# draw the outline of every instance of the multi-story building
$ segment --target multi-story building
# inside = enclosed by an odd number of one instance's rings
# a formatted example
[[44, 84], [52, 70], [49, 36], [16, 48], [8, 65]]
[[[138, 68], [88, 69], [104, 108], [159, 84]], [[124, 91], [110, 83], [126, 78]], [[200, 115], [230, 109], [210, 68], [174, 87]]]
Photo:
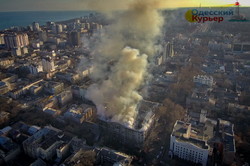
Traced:
[[50, 97], [43, 98], [39, 100], [35, 103], [34, 104], [38, 109], [43, 110], [45, 108], [52, 108], [58, 106], [58, 101], [56, 97], [54, 96], [48, 96]]
[[44, 112], [52, 116], [56, 116], [60, 114], [62, 112], [60, 110], [52, 109], [54, 108], [49, 108], [45, 107], [43, 110], [43, 112]]
[[31, 87], [30, 86], [29, 92], [30, 90], [30, 94], [35, 95], [39, 94], [42, 90], [43, 88], [44, 87], [38, 84], [36, 85], [35, 85]]
[[155, 103], [147, 101], [142, 101], [138, 106], [138, 115], [135, 121], [134, 127], [130, 127], [120, 123], [109, 120], [104, 119], [101, 117], [99, 117], [99, 125], [104, 134], [104, 140], [114, 142], [120, 146], [123, 147], [130, 148], [134, 150], [138, 150], [142, 148], [150, 130], [153, 125], [155, 118], [154, 110], [158, 103]]
[[3, 59], [1, 59], [0, 63], [0, 67], [4, 68], [9, 66], [13, 64], [14, 64], [14, 60], [13, 59], [5, 58]]
[[207, 92], [203, 92], [202, 90], [202, 92], [194, 90], [193, 90], [192, 94], [186, 98], [186, 104], [187, 108], [190, 108], [195, 106], [201, 108], [203, 108], [209, 104], [210, 104], [210, 97], [209, 97]]
[[55, 22], [46, 22], [46, 25], [47, 29], [52, 29], [52, 26], [55, 25]]
[[32, 64], [28, 66], [27, 66], [30, 73], [34, 75], [38, 74], [38, 73], [43, 71], [43, 68], [41, 64]]
[[16, 99], [20, 97], [20, 96], [28, 93], [33, 86], [37, 85], [44, 80], [41, 79], [39, 80], [34, 82], [22, 87], [15, 89], [9, 92], [11, 93], [9, 93], [10, 97], [13, 97], [11, 98]]
[[23, 142], [23, 147], [25, 154], [33, 158], [40, 158], [46, 160], [52, 160], [53, 157], [56, 156], [57, 152], [57, 149], [63, 144], [68, 144], [71, 142], [72, 138], [71, 136], [65, 134], [60, 130], [50, 126], [47, 126], [37, 132], [33, 135]]
[[6, 48], [8, 49], [12, 49], [25, 47], [29, 45], [29, 41], [28, 36], [26, 33], [6, 33], [4, 36], [4, 40]]
[[70, 33], [69, 36], [69, 40], [71, 45], [74, 46], [79, 46], [81, 42], [80, 36], [80, 32], [74, 31]]
[[196, 132], [192, 130], [192, 127], [190, 123], [186, 123], [181, 121], [177, 121], [174, 126], [173, 131], [170, 138], [170, 154], [174, 156], [176, 156], [182, 159], [191, 161], [195, 163], [199, 163], [205, 166], [207, 165], [208, 156], [210, 148], [210, 147], [205, 140], [197, 138], [196, 136]]
[[83, 100], [85, 100], [85, 96], [87, 91], [87, 87], [88, 89], [89, 85], [83, 85], [81, 86], [72, 86], [71, 89], [73, 96], [74, 97], [79, 98]]
[[78, 81], [82, 78], [82, 77], [83, 76], [78, 73], [70, 71], [71, 72], [57, 72], [56, 74], [56, 78], [60, 80], [66, 81], [72, 83], [74, 83]]
[[204, 85], [208, 85], [210, 87], [214, 86], [213, 85], [213, 77], [211, 76], [201, 75], [197, 75], [199, 76], [194, 76], [193, 78], [193, 82], [196, 83], [203, 84]]
[[45, 81], [43, 82], [44, 86], [44, 90], [49, 93], [52, 94], [57, 94], [61, 92], [62, 92], [62, 91], [64, 87], [64, 83], [60, 82], [48, 81], [50, 82]]
[[14, 56], [19, 56], [24, 55], [28, 53], [28, 51], [27, 47], [21, 47], [23, 48], [19, 47], [17, 48], [12, 48], [11, 50], [11, 54]]
[[88, 120], [92, 118], [93, 114], [93, 108], [91, 106], [85, 105], [84, 104], [78, 107], [77, 105], [70, 106], [72, 107], [65, 113], [64, 114], [64, 118], [75, 121], [79, 123], [83, 123], [83, 122]]
[[63, 26], [61, 24], [57, 24], [56, 27], [56, 33], [62, 33], [63, 31]]
[[244, 52], [242, 53], [246, 52], [250, 52], [250, 43], [234, 43], [233, 46], [232, 51], [236, 53], [240, 53], [239, 52], [241, 53]]
[[189, 121], [193, 124], [201, 123], [205, 123], [207, 119], [206, 117], [207, 115], [207, 110], [202, 109], [194, 110], [190, 109], [192, 110], [189, 110], [188, 115], [190, 120]]
[[8, 165], [8, 162], [10, 162], [14, 160], [21, 152], [21, 149], [18, 144], [14, 143], [10, 138], [4, 136], [0, 136], [0, 153], [1, 151], [0, 156], [0, 161], [1, 165]]
[[5, 44], [4, 38], [4, 34], [0, 34], [0, 46]]
[[56, 24], [55, 24], [51, 25], [51, 27], [52, 33], [56, 34], [57, 33]]
[[40, 26], [39, 23], [35, 22], [32, 23], [33, 30], [38, 32], [40, 30]]
[[8, 73], [6, 77], [7, 78], [5, 78], [0, 81], [4, 82], [9, 86], [11, 85], [9, 84], [16, 82], [18, 78], [17, 75], [10, 74]]
[[[182, 159], [191, 161], [195, 163], [199, 163], [203, 165], [203, 166], [207, 164], [208, 156], [211, 156], [211, 158], [217, 158], [216, 161], [218, 163], [223, 163], [227, 165], [231, 165], [234, 162], [236, 149], [235, 146], [234, 132], [233, 129], [234, 125], [228, 121], [220, 119], [214, 120], [206, 117], [206, 110], [202, 110], [197, 112], [189, 112], [189, 116], [191, 119], [187, 122], [180, 121], [176, 121], [171, 135], [170, 142], [170, 155], [178, 157]], [[196, 118], [199, 117], [199, 119]]]
[[88, 76], [92, 73], [93, 69], [93, 67], [89, 67], [84, 69], [83, 69], [81, 73], [80, 74], [84, 77]]
[[39, 40], [45, 42], [47, 41], [47, 32], [45, 31], [39, 31], [38, 36], [39, 34]]
[[227, 165], [230, 165], [234, 162], [235, 158], [236, 149], [235, 145], [234, 132], [234, 125], [230, 122], [225, 120], [219, 119], [218, 118], [216, 129], [217, 127], [215, 139], [213, 140], [215, 145], [217, 145], [217, 152], [219, 152], [219, 154], [223, 154], [222, 159], [223, 163]]
[[4, 123], [9, 120], [9, 117], [10, 113], [2, 111], [1, 113], [0, 111], [0, 124]]
[[72, 92], [69, 90], [65, 90], [67, 91], [64, 91], [61, 93], [57, 95], [58, 102], [60, 106], [63, 106], [71, 101], [72, 101], [73, 97]]
[[0, 81], [0, 93], [1, 95], [7, 93], [9, 90], [8, 85], [4, 82]]
[[167, 42], [165, 46], [164, 45], [163, 56], [163, 60], [162, 58], [163, 63], [165, 63], [167, 58], [175, 56], [174, 55], [173, 43]]
[[131, 165], [132, 160], [132, 156], [130, 156], [126, 154], [113, 150], [112, 150], [108, 148], [96, 148], [95, 151], [96, 153], [97, 163], [103, 165], [105, 163], [109, 163], [113, 165], [116, 165], [127, 166]]
[[52, 58], [48, 57], [43, 59], [42, 60], [43, 71], [48, 72], [54, 71], [55, 69], [54, 60]]

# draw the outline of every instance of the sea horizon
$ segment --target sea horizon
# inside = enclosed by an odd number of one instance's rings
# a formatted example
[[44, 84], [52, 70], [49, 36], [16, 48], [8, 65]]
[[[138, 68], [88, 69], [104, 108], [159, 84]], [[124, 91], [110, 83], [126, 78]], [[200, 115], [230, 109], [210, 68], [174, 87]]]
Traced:
[[38, 22], [40, 25], [44, 25], [49, 21], [56, 22], [63, 21], [71, 19], [83, 17], [89, 15], [90, 13], [94, 13], [94, 11], [79, 10], [75, 11], [60, 11], [54, 10], [56, 11], [1, 11], [0, 14], [0, 30], [2, 30], [17, 26], [20, 26], [25, 27], [30, 25], [34, 22]]

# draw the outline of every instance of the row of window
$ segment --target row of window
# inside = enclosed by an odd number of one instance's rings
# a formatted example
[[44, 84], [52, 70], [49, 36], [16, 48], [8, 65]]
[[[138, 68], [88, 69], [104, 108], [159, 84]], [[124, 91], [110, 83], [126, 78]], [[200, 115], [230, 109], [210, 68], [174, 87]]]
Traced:
[[196, 163], [202, 163], [203, 162], [202, 158], [198, 158], [197, 160], [197, 156], [193, 157], [190, 157], [187, 153], [186, 155], [182, 154], [183, 155], [179, 154], [176, 154], [175, 152], [175, 155], [181, 158], [192, 161]]
[[177, 145], [175, 148], [175, 154], [179, 156], [179, 157], [183, 157], [187, 159], [191, 159], [192, 161], [201, 162], [203, 157], [203, 154], [201, 153], [196, 152], [198, 151], [191, 150], [187, 148], [183, 148], [183, 147]]

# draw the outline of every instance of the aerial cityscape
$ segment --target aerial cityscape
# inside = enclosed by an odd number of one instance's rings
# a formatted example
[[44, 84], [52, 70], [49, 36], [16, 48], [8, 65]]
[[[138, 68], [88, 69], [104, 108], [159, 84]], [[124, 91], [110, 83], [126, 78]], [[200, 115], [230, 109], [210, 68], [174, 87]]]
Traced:
[[62, 0], [41, 1], [25, 0], [15, 0], [1, 1], [0, 13], [0, 166], [194, 166], [249, 166], [250, 162], [250, 10], [250, 2], [237, 0], [219, 1], [192, 0], [188, 2], [184, 0], [169, 1], [157, 0], [74, 0], [70, 2]]

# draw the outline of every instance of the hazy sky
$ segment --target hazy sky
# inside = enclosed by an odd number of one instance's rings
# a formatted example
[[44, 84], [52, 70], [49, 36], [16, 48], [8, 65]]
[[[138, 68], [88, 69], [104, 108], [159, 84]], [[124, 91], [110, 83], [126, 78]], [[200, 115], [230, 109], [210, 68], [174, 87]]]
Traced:
[[[83, 3], [87, 0], [0, 0], [0, 11], [33, 11], [54, 10], [83, 10], [87, 8], [85, 4]], [[231, 4], [235, 3], [236, 0], [162, 0], [164, 3], [163, 8], [167, 8], [186, 7], [197, 7], [201, 4], [203, 6], [211, 6], [224, 5]], [[243, 6], [250, 6], [250, 0], [239, 0], [240, 4]], [[112, 0], [117, 2], [124, 1], [129, 1], [127, 0]], [[104, 1], [105, 3], [106, 0], [98, 0], [100, 1]], [[117, 6], [113, 6], [114, 10]]]

